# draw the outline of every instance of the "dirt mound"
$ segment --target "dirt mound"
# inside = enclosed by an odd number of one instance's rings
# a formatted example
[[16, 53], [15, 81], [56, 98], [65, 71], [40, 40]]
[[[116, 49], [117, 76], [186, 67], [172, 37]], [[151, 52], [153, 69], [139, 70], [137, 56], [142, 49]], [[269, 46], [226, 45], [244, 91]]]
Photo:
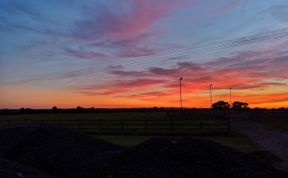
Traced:
[[251, 153], [249, 153], [249, 156], [253, 157], [257, 159], [260, 159], [264, 161], [269, 164], [269, 163], [273, 164], [274, 163], [278, 163], [284, 161], [282, 160], [276, 156], [271, 153], [272, 152], [266, 151], [255, 151]]
[[0, 159], [0, 177], [3, 178], [56, 178], [51, 176], [50, 176], [32, 168], [24, 166], [14, 162], [6, 160]]
[[155, 177], [159, 178], [192, 177], [254, 177], [274, 177], [287, 177], [283, 173], [273, 168], [269, 165], [248, 155], [230, 148], [213, 142], [209, 140], [188, 138], [156, 138], [147, 141], [139, 145], [126, 150], [111, 158], [107, 161], [103, 167], [103, 172], [99, 173], [98, 177], [111, 177], [115, 178], [119, 177], [132, 178], [146, 178]]
[[[32, 167], [45, 173], [62, 178], [68, 177], [79, 178], [87, 177], [112, 178], [163, 178], [212, 177], [248, 177], [275, 178], [288, 177], [284, 173], [275, 169], [266, 162], [249, 155], [205, 139], [200, 139], [185, 137], [160, 137], [149, 140], [139, 145], [125, 149], [121, 147], [89, 136], [69, 129], [48, 127], [19, 127], [0, 130], [0, 158], [15, 162], [19, 167], [7, 168], [9, 175], [1, 177], [11, 177], [22, 169], [21, 165]], [[38, 175], [32, 170], [28, 169], [27, 174]]]
[[52, 175], [55, 175], [61, 177], [79, 177], [76, 175], [80, 175], [87, 169], [94, 169], [96, 165], [104, 159], [108, 158], [118, 151], [122, 150], [122, 147], [109, 143], [69, 129], [52, 127], [19, 127], [15, 128], [0, 129], [0, 157], [12, 161], [18, 162], [18, 163], [36, 168], [44, 172], [48, 172]]

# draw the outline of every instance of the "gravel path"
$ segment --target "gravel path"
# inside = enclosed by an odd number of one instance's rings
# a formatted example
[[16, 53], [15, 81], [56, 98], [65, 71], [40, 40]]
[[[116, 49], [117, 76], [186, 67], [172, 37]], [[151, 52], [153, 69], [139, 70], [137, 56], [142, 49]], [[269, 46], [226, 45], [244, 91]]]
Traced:
[[250, 119], [233, 119], [232, 121], [232, 125], [235, 129], [239, 130], [246, 135], [251, 139], [263, 149], [268, 151], [270, 152], [282, 160], [277, 166], [278, 166], [286, 171], [288, 171], [288, 132], [284, 131], [282, 131], [274, 130]]

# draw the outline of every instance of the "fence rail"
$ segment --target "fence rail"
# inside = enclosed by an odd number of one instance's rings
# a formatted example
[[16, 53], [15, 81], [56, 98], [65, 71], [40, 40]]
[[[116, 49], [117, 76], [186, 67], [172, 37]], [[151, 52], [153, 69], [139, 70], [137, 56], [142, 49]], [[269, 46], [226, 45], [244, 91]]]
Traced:
[[176, 134], [199, 135], [203, 134], [207, 135], [212, 134], [227, 134], [230, 130], [230, 120], [224, 115], [202, 115], [202, 116], [189, 113], [167, 113], [166, 118], [150, 118], [116, 119], [75, 119], [71, 120], [67, 119], [39, 119], [35, 120], [25, 119], [0, 119], [0, 127], [4, 127], [25, 126], [29, 125], [32, 126], [48, 126], [65, 127], [75, 129], [86, 132], [92, 134], [141, 134], [145, 135], [154, 134]]
[[227, 112], [223, 111], [183, 111], [173, 111], [164, 113], [160, 115], [156, 113], [150, 114], [144, 117], [143, 116], [139, 117], [138, 113], [127, 114], [123, 115], [114, 113], [110, 115], [109, 113], [98, 117], [97, 114], [92, 116], [84, 114], [79, 119], [77, 115], [67, 115], [62, 114], [58, 115], [58, 114], [39, 115], [36, 117], [33, 115], [27, 116], [17, 115], [17, 117], [0, 117], [0, 127], [9, 127], [30, 125], [34, 125], [64, 127], [75, 129], [93, 134], [150, 134], [182, 134], [195, 135], [208, 134], [206, 135], [229, 133], [231, 126], [230, 118], [235, 119], [233, 118], [249, 119], [258, 118], [263, 119], [267, 118], [280, 119], [288, 119], [288, 111], [231, 111]]

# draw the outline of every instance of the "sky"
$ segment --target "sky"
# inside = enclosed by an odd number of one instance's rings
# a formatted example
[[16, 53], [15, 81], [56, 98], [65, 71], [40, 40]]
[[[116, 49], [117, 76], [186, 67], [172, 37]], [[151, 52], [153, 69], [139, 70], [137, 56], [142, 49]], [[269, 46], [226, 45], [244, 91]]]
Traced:
[[261, 0], [120, 0], [87, 0], [83, 1], [75, 0], [0, 0], [0, 108], [18, 108], [22, 107], [41, 108], [50, 108], [54, 106], [62, 108], [80, 107], [179, 107], [179, 78], [183, 76], [182, 85], [183, 107], [210, 107], [209, 85], [212, 84], [212, 95], [213, 102], [224, 100], [230, 103], [230, 87], [231, 89], [231, 102], [236, 101], [248, 102], [250, 107], [288, 107], [288, 0], [265, 1]]

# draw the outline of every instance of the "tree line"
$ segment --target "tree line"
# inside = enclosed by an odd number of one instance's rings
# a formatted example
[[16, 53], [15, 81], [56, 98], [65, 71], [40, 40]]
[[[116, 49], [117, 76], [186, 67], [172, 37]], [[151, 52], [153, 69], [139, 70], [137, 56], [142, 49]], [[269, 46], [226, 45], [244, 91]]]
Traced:
[[237, 110], [241, 110], [250, 109], [248, 105], [250, 105], [246, 102], [236, 101], [234, 102], [230, 105], [229, 103], [222, 100], [214, 103], [213, 103], [211, 107], [214, 109], [226, 110], [230, 109]]
[[182, 109], [178, 107], [161, 107], [139, 108], [96, 108], [92, 107], [90, 108], [86, 108], [79, 106], [78, 106], [74, 108], [59, 108], [56, 106], [51, 107], [53, 108], [47, 109], [34, 109], [30, 108], [10, 109], [0, 109], [0, 114], [46, 114], [67, 113], [104, 113], [131, 112], [169, 112], [185, 110], [186, 111], [208, 111], [212, 109], [213, 110], [243, 110], [241, 111], [249, 110], [281, 110], [288, 111], [288, 108], [283, 108], [285, 107], [273, 109], [259, 108], [255, 108], [251, 109], [248, 103], [246, 102], [236, 101], [231, 104], [225, 101], [220, 100], [212, 104], [211, 108], [184, 108]]

